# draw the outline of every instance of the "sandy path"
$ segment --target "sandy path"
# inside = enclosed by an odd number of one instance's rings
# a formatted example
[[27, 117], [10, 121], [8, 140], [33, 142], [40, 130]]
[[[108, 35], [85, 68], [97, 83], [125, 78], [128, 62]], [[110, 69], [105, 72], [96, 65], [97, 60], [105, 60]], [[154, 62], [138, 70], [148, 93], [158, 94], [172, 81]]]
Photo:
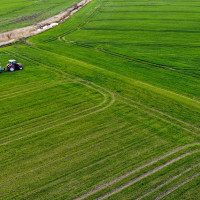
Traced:
[[[4, 46], [5, 45], [13, 42], [18, 39], [26, 37], [29, 37], [38, 34], [47, 30], [54, 27], [55, 26], [62, 23], [79, 10], [93, 0], [83, 0], [78, 3], [72, 6], [66, 10], [56, 15], [45, 20], [39, 22], [35, 24], [25, 27], [2, 33], [0, 35], [0, 46]], [[56, 24], [52, 24], [56, 22], [58, 23]]]

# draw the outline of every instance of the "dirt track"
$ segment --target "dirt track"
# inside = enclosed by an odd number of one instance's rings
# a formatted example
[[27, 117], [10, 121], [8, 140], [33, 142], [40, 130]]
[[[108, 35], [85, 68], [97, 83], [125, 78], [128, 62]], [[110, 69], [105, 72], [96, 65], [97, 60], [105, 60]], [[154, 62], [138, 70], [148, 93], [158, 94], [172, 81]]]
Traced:
[[93, 0], [83, 0], [78, 3], [74, 5], [66, 10], [54, 16], [42, 21], [32, 25], [25, 27], [13, 30], [8, 32], [2, 33], [0, 35], [0, 46], [2, 46], [13, 42], [18, 39], [35, 35], [45, 31], [51, 28], [52, 28], [58, 24], [60, 24], [63, 22], [90, 2]]

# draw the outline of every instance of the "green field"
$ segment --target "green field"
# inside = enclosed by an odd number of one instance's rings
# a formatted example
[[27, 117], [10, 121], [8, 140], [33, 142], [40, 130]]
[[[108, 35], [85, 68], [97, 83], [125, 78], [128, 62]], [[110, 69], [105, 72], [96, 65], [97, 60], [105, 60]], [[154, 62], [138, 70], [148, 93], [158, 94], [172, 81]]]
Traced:
[[6, 72], [0, 73], [0, 82], [1, 86], [0, 97], [1, 108], [0, 141], [0, 199], [52, 200], [77, 199], [109, 199], [116, 200], [120, 199], [165, 200], [195, 200], [200, 199], [199, 187], [200, 183], [200, 142], [199, 138], [200, 130], [200, 23], [199, 17], [200, 7], [198, 1], [162, 0], [123, 0], [94, 0], [64, 23], [55, 28], [28, 39], [26, 43], [18, 42], [10, 46], [0, 48], [0, 61], [4, 67], [9, 59], [16, 59], [24, 65], [24, 71]]
[[16, 0], [18, 1], [10, 0], [0, 0], [0, 32], [3, 32], [11, 30], [17, 28], [19, 28], [33, 24], [52, 16], [55, 15], [71, 6], [80, 1], [78, 0], [31, 0], [33, 1], [27, 0]]

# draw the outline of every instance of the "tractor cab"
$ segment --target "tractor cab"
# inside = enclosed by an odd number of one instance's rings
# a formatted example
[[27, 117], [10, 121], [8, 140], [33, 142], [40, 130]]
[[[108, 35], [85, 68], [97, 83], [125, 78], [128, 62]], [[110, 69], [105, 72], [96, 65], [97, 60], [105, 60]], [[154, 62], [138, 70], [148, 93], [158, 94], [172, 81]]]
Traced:
[[9, 60], [9, 65], [16, 65], [17, 63], [17, 61], [15, 60]]
[[23, 68], [22, 64], [21, 63], [17, 63], [17, 61], [15, 60], [11, 60], [7, 61], [9, 62], [7, 65], [7, 71], [14, 72], [12, 71], [18, 70], [22, 70]]

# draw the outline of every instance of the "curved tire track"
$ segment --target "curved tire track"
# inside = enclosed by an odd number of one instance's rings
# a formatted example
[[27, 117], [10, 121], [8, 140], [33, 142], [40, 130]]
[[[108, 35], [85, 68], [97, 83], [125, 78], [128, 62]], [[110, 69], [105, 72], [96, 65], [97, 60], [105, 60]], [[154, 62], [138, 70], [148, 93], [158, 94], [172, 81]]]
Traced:
[[[99, 93], [104, 97], [102, 102], [99, 104], [90, 108], [88, 108], [82, 111], [73, 114], [70, 116], [74, 116], [74, 118], [66, 120], [66, 121], [55, 124], [49, 127], [47, 127], [41, 130], [33, 132], [33, 133], [23, 136], [1, 143], [0, 145], [5, 145], [10, 143], [11, 142], [28, 137], [36, 134], [42, 131], [44, 131], [61, 125], [77, 120], [90, 115], [93, 114], [100, 112], [106, 109], [112, 105], [115, 101], [115, 94], [110, 91], [94, 83], [78, 78], [66, 73], [59, 69], [56, 69], [56, 71], [60, 73], [64, 78], [74, 77], [69, 79], [74, 82], [77, 83], [94, 90]], [[49, 68], [52, 69], [52, 67], [48, 65], [46, 65], [36, 60], [30, 58], [26, 56], [21, 55], [21, 54], [10, 51], [8, 51], [8, 54], [17, 55], [23, 59], [30, 60], [36, 63], [42, 64], [41, 65]], [[23, 133], [27, 131], [33, 130], [34, 128], [38, 128], [42, 127], [46, 125], [52, 124], [59, 121], [59, 120], [63, 120], [69, 118], [69, 116], [67, 116], [62, 118], [54, 120], [45, 124], [40, 125], [27, 130], [15, 133], [18, 134]], [[83, 114], [80, 116], [78, 115]]]
[[[141, 106], [145, 107], [145, 109], [141, 109], [144, 111], [153, 115], [161, 119], [162, 120], [164, 120], [171, 123], [172, 124], [173, 124], [178, 127], [190, 132], [191, 133], [198, 136], [200, 132], [200, 127], [198, 127], [192, 124], [179, 119], [172, 116], [157, 109], [149, 107], [150, 106], [145, 105], [140, 102], [137, 102], [127, 98], [120, 96], [122, 98], [138, 104], [139, 104], [141, 108]], [[52, 52], [48, 50], [37, 47], [36, 48], [42, 51], [51, 52], [49, 53], [53, 53], [57, 54], [54, 52]], [[166, 117], [171, 119], [172, 121], [167, 120], [162, 117], [158, 116], [158, 114], [162, 115], [164, 115]], [[155, 115], [155, 111], [157, 114], [157, 115]], [[183, 127], [183, 125], [186, 126], [187, 127]], [[175, 123], [175, 121], [177, 122], [179, 123]], [[138, 105], [137, 108], [139, 108]], [[180, 125], [181, 123], [182, 125]]]

